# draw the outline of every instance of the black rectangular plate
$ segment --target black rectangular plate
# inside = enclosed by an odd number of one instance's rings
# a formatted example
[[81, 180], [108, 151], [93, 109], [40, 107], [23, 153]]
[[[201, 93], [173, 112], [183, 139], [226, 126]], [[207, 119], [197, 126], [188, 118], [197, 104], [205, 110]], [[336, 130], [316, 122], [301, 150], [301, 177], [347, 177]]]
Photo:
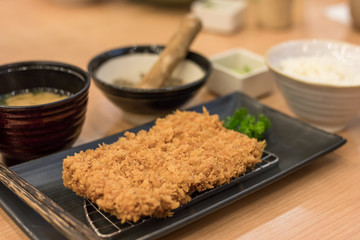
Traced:
[[[256, 100], [240, 93], [235, 93], [214, 100], [205, 104], [191, 109], [201, 113], [203, 105], [209, 110], [210, 114], [219, 114], [221, 119], [232, 114], [237, 108], [244, 107], [254, 114], [262, 113], [269, 117], [272, 123], [272, 128], [266, 133], [267, 145], [266, 150], [275, 154], [280, 158], [277, 166], [259, 174], [255, 177], [247, 179], [216, 194], [195, 203], [175, 213], [173, 217], [162, 219], [153, 219], [134, 231], [128, 231], [122, 237], [123, 239], [154, 238], [162, 236], [221, 208], [297, 170], [318, 157], [334, 150], [343, 145], [347, 140], [337, 135], [320, 130], [281, 113], [260, 103]], [[122, 136], [123, 132], [32, 161], [11, 167], [11, 169], [79, 220], [87, 224], [83, 208], [83, 199], [75, 195], [72, 191], [65, 188], [62, 183], [62, 160], [66, 157], [82, 150], [95, 149], [101, 143], [112, 143]], [[62, 235], [3, 185], [0, 183], [0, 205], [31, 239], [65, 239]], [[136, 132], [142, 129], [148, 130], [154, 123], [153, 122], [134, 128], [128, 131]]]

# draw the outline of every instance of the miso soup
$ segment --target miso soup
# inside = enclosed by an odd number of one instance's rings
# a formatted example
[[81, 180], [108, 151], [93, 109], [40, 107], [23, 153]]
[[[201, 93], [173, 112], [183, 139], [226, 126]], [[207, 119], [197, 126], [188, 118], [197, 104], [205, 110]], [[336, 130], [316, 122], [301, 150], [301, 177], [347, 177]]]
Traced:
[[27, 106], [44, 104], [61, 100], [66, 98], [71, 95], [70, 93], [65, 91], [51, 88], [36, 88], [32, 89], [27, 89], [16, 91], [0, 96], [0, 105], [11, 106]]

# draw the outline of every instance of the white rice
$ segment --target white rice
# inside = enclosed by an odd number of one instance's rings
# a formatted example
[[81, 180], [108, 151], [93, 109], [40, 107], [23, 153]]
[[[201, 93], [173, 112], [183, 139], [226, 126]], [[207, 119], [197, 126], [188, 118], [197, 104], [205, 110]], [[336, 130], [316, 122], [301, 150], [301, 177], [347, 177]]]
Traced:
[[292, 76], [301, 78], [303, 80], [308, 82], [324, 84], [328, 84], [340, 86], [347, 86], [360, 85], [360, 71], [356, 69], [360, 67], [360, 66], [355, 66], [346, 62], [331, 56], [314, 56], [310, 57], [299, 57], [289, 58], [280, 62], [280, 69], [285, 73]]

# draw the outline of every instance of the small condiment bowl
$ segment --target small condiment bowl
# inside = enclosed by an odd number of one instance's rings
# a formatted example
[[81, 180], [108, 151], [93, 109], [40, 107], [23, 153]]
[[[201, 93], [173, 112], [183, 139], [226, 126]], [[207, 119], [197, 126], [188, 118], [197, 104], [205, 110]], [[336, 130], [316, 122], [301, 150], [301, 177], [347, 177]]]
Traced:
[[[182, 84], [175, 86], [170, 86], [154, 89], [144, 89], [136, 88], [135, 85], [141, 81], [142, 76], [149, 71], [157, 59], [164, 46], [154, 45], [147, 45], [143, 46], [132, 46], [109, 50], [94, 57], [88, 64], [88, 70], [97, 87], [102, 91], [107, 98], [132, 118], [136, 117], [140, 118], [149, 119], [166, 114], [182, 106], [188, 101], [194, 97], [198, 91], [205, 83], [211, 71], [211, 63], [207, 58], [194, 52], [190, 51], [182, 62], [181, 61], [172, 74], [172, 78], [181, 79]], [[133, 86], [120, 85], [116, 83], [119, 79], [129, 81]], [[137, 121], [127, 118], [131, 122], [141, 122], [141, 120]]]
[[200, 19], [205, 30], [211, 32], [225, 34], [232, 34], [236, 32], [241, 29], [244, 24], [245, 20], [245, 12], [248, 5], [246, 1], [222, 0], [209, 0], [207, 1], [200, 0], [194, 1], [191, 5], [191, 9], [192, 13], [196, 15]]
[[208, 81], [207, 86], [208, 90], [219, 95], [225, 95], [235, 91], [242, 92], [252, 97], [260, 97], [270, 93], [273, 89], [274, 85], [273, 77], [269, 71], [262, 56], [243, 48], [235, 48], [215, 55], [210, 58], [213, 66], [213, 71]]
[[75, 66], [63, 63], [46, 61], [32, 61], [30, 62], [20, 62], [0, 66], [0, 96], [13, 92], [20, 91], [25, 89], [44, 88], [58, 89], [60, 91], [68, 92], [69, 96], [61, 100], [44, 104], [25, 106], [12, 106], [0, 105], [0, 151], [7, 165], [12, 165], [30, 160], [53, 153], [71, 146], [79, 136], [84, 122], [88, 97], [88, 91], [90, 83], [90, 78], [87, 72]]
[[[274, 74], [277, 85], [289, 106], [296, 115], [303, 120], [315, 126], [330, 132], [338, 132], [345, 128], [348, 122], [356, 116], [360, 109], [360, 73], [359, 69], [360, 61], [360, 46], [338, 41], [327, 40], [305, 39], [281, 43], [269, 49], [266, 55], [266, 62], [272, 73]], [[302, 62], [291, 63], [291, 69], [288, 64], [290, 60], [295, 60]], [[312, 77], [308, 74], [318, 74], [318, 77]], [[335, 77], [333, 76], [341, 76], [341, 78]]]

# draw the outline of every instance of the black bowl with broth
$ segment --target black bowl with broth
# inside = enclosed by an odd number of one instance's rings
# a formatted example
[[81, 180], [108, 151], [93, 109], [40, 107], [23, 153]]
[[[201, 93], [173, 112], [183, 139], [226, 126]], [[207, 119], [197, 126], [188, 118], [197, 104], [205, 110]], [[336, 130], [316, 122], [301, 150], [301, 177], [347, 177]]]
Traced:
[[[0, 99], [2, 99], [2, 103], [0, 103], [0, 151], [7, 165], [12, 165], [47, 155], [71, 146], [79, 136], [84, 122], [88, 97], [88, 91], [90, 84], [90, 78], [87, 72], [75, 66], [63, 63], [46, 61], [34, 61], [30, 62], [19, 62], [0, 66]], [[8, 106], [4, 104], [4, 98], [13, 95], [34, 90], [39, 91], [47, 91], [65, 95], [64, 99], [43, 104], [23, 106]]]
[[189, 82], [188, 79], [192, 77], [190, 72], [185, 78], [180, 81], [186, 81], [180, 85], [166, 86], [156, 89], [140, 89], [126, 85], [120, 85], [116, 83], [117, 79], [121, 79], [121, 75], [126, 73], [139, 71], [138, 76], [132, 75], [139, 78], [149, 70], [152, 64], [147, 63], [146, 70], [140, 71], [139, 69], [143, 66], [142, 61], [134, 61], [131, 63], [125, 63], [125, 57], [140, 56], [158, 56], [164, 48], [164, 46], [154, 45], [146, 45], [144, 46], [132, 46], [115, 49], [102, 53], [93, 58], [88, 65], [88, 70], [96, 85], [112, 103], [118, 106], [126, 112], [135, 114], [148, 115], [156, 115], [168, 113], [181, 106], [191, 99], [205, 83], [211, 72], [212, 67], [210, 61], [205, 57], [199, 54], [189, 51], [185, 59], [186, 63], [181, 66], [186, 69], [189, 66], [202, 72]]

